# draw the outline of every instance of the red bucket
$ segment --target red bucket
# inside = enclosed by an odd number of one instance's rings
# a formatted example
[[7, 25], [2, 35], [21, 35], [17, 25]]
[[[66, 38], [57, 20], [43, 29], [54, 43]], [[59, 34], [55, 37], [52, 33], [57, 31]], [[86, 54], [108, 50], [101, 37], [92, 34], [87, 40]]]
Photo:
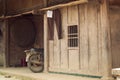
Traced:
[[27, 66], [27, 61], [26, 63], [25, 58], [22, 58], [21, 61], [21, 66], [23, 67]]

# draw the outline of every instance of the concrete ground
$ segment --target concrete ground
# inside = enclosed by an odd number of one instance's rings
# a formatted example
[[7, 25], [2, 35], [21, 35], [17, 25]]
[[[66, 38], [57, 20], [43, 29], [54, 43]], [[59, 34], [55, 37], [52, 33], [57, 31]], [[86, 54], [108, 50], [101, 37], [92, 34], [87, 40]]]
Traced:
[[[35, 73], [31, 72], [28, 68], [0, 68], [0, 74], [3, 75], [15, 76], [15, 77], [20, 79], [18, 80], [101, 80], [97, 78], [92, 78], [84, 77], [69, 75], [58, 74], [48, 73]], [[3, 78], [2, 80], [4, 80]], [[5, 80], [7, 80], [6, 78]], [[12, 80], [14, 80], [13, 78]]]

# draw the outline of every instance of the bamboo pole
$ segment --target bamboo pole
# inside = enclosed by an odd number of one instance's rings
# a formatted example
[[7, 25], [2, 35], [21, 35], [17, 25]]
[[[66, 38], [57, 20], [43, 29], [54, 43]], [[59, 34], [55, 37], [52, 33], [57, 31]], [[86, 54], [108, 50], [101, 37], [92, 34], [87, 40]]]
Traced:
[[60, 4], [53, 6], [41, 9], [39, 10], [42, 11], [49, 10], [53, 10], [58, 8], [62, 8], [63, 7], [76, 5], [81, 4], [87, 3], [89, 1], [87, 0], [79, 0], [77, 1], [73, 1], [68, 3], [62, 4]]

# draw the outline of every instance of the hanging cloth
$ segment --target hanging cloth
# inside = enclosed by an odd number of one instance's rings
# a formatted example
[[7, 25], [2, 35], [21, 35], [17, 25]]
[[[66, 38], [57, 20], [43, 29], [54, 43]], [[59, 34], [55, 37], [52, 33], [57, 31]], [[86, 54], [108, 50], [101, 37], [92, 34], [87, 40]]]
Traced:
[[57, 33], [58, 35], [58, 39], [62, 39], [62, 26], [61, 17], [61, 13], [59, 9], [57, 9], [53, 11], [53, 17], [51, 18], [46, 19], [48, 20], [48, 31], [49, 35], [48, 33], [49, 37], [49, 40], [53, 40], [54, 38], [54, 24], [56, 24]]
[[57, 10], [54, 10], [53, 15], [54, 13], [54, 20], [55, 22], [58, 35], [58, 39], [62, 39], [62, 26], [61, 17], [61, 13], [59, 9], [55, 9]]
[[48, 36], [49, 40], [53, 40], [54, 38], [54, 22], [53, 18], [49, 18], [47, 19], [48, 21]]

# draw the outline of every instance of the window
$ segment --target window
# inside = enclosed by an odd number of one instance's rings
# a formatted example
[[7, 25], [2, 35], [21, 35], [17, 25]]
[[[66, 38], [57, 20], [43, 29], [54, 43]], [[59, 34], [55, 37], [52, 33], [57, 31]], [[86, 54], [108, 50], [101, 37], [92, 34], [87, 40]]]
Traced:
[[72, 25], [74, 26], [68, 26], [68, 47], [78, 47], [78, 26], [76, 25]]

